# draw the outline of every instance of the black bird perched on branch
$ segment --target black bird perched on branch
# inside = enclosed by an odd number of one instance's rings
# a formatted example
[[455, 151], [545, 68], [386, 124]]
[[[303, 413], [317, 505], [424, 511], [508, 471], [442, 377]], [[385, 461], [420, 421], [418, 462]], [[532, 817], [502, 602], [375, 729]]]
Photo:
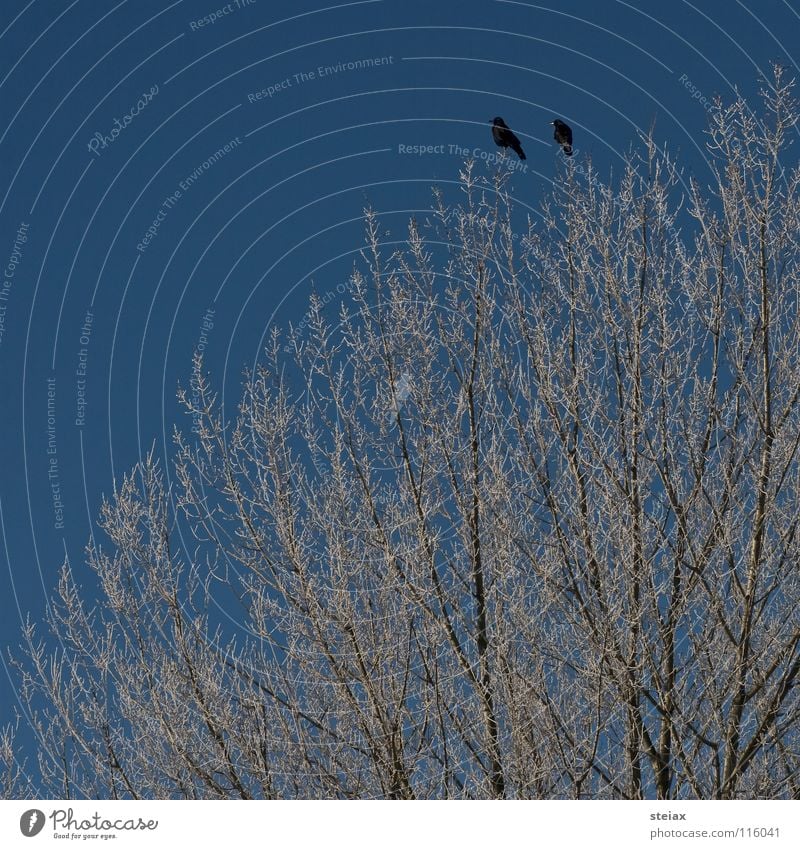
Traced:
[[570, 156], [573, 154], [572, 143], [572, 130], [568, 125], [559, 119], [556, 119], [550, 123], [554, 126], [554, 138], [564, 151], [565, 155]]
[[521, 146], [519, 139], [510, 129], [501, 117], [495, 117], [493, 120], [492, 133], [495, 143], [499, 146], [504, 148], [511, 147], [517, 154], [520, 160], [525, 160], [526, 156]]

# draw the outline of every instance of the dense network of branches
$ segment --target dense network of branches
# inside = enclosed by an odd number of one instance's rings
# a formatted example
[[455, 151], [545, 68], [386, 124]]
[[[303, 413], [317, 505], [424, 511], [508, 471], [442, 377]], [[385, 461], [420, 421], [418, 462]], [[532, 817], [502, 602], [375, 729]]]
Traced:
[[800, 170], [787, 159], [798, 114], [780, 70], [766, 88], [760, 118], [741, 100], [714, 110], [707, 138], [712, 188], [685, 181], [669, 157], [646, 138], [612, 187], [579, 161], [564, 162], [551, 197], [521, 228], [504, 171], [482, 179], [467, 162], [455, 204], [439, 192], [427, 226], [412, 220], [403, 250], [385, 248], [376, 215], [366, 212], [367, 247], [335, 317], [315, 298], [302, 329], [272, 337], [260, 366], [246, 381], [236, 420], [225, 419], [198, 359], [185, 403], [199, 432], [177, 437], [171, 484], [153, 457], [144, 460], [103, 507], [101, 526], [108, 541], [89, 545], [87, 561], [100, 593], [81, 589], [88, 577], [64, 567], [50, 624], [52, 636], [28, 629], [19, 685], [39, 742], [36, 755], [23, 762], [8, 731], [0, 743], [7, 796], [26, 793], [119, 798], [800, 798], [800, 542]]

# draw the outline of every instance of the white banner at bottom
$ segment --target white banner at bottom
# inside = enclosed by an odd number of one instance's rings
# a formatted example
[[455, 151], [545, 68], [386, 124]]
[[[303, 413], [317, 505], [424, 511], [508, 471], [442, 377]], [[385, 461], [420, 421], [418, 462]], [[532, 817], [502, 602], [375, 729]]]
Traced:
[[355, 849], [406, 849], [410, 846], [501, 847], [556, 847], [560, 849], [608, 847], [627, 849], [682, 847], [732, 847], [768, 849], [800, 846], [800, 801], [699, 801], [677, 802], [583, 801], [392, 802], [384, 801], [254, 801], [250, 802], [21, 800], [0, 802], [0, 847], [27, 847], [90, 843], [146, 849], [185, 847], [196, 849], [240, 846], [313, 847], [333, 844]]

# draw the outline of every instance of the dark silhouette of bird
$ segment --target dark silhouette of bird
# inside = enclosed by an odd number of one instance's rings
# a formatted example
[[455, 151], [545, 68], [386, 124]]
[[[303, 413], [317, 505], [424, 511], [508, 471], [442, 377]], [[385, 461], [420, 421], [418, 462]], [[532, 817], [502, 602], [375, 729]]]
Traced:
[[525, 160], [526, 156], [522, 148], [518, 137], [514, 134], [501, 117], [495, 117], [493, 120], [492, 133], [495, 143], [499, 146], [505, 148], [509, 147], [516, 152], [520, 160]]
[[573, 152], [572, 145], [572, 130], [568, 125], [559, 119], [556, 119], [550, 123], [554, 126], [554, 138], [558, 144], [562, 147], [565, 155], [572, 156]]

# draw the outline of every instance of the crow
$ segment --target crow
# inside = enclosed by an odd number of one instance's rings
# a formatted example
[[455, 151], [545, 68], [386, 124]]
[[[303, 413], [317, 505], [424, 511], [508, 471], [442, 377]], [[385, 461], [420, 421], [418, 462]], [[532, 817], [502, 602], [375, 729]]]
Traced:
[[516, 135], [510, 129], [501, 117], [495, 117], [493, 120], [492, 133], [495, 143], [499, 146], [504, 148], [511, 147], [517, 154], [520, 160], [525, 160], [526, 156]]
[[550, 123], [554, 126], [554, 139], [561, 146], [566, 156], [572, 156], [573, 152], [572, 145], [572, 130], [568, 125], [559, 119], [556, 119]]

